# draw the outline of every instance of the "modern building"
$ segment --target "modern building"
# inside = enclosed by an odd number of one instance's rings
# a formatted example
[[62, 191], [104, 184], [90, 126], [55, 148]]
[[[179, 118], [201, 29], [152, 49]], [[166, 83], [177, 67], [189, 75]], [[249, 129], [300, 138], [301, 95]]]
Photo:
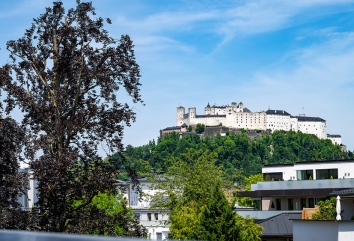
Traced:
[[168, 238], [169, 230], [168, 219], [169, 210], [163, 211], [159, 211], [151, 209], [151, 201], [149, 197], [153, 196], [162, 190], [154, 189], [154, 184], [147, 179], [149, 178], [139, 178], [138, 181], [140, 182], [139, 186], [141, 189], [142, 195], [141, 197], [139, 193], [138, 188], [135, 184], [131, 183], [127, 183], [127, 192], [125, 195], [128, 201], [130, 207], [132, 208], [141, 224], [148, 230], [148, 238], [154, 240], [164, 240]]
[[354, 221], [352, 220], [335, 221], [323, 220], [304, 220], [301, 219], [297, 220], [293, 220], [293, 241], [311, 241], [315, 240], [328, 241], [346, 241], [353, 240], [354, 234]]
[[23, 162], [21, 162], [19, 171], [21, 172], [25, 172], [29, 174], [29, 180], [26, 192], [26, 194], [18, 197], [18, 201], [21, 205], [24, 210], [30, 209], [30, 208], [34, 207], [34, 204], [38, 201], [37, 194], [37, 179], [36, 181], [33, 177], [33, 173], [29, 167], [29, 165]]
[[[239, 210], [237, 213], [245, 217], [249, 216], [258, 220], [265, 228], [263, 240], [293, 240], [289, 237], [290, 227], [289, 229], [290, 222], [293, 226], [294, 240], [332, 240], [330, 239], [302, 239], [309, 230], [310, 223], [297, 220], [302, 211], [306, 208], [314, 208], [319, 201], [324, 200], [337, 195], [341, 196], [341, 205], [342, 209], [341, 218], [344, 222], [349, 222], [354, 216], [354, 159], [346, 160], [312, 161], [278, 165], [267, 165], [263, 166], [262, 171], [263, 176], [266, 181], [257, 183], [251, 185], [251, 191], [238, 193], [243, 197], [248, 197], [258, 201], [259, 205], [258, 210]], [[345, 229], [348, 225], [344, 223], [336, 225], [333, 220], [331, 230], [337, 230], [334, 235], [345, 236]], [[319, 228], [318, 221], [311, 224]], [[285, 229], [286, 234], [278, 232]], [[354, 229], [352, 228], [350, 232], [352, 234]], [[327, 224], [323, 223], [325, 229]], [[282, 222], [283, 219], [287, 221]]]

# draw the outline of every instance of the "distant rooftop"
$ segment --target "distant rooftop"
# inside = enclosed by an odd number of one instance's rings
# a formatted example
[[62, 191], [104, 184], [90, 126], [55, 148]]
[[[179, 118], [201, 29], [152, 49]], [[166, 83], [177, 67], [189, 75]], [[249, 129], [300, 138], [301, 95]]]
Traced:
[[293, 116], [299, 120], [297, 121], [308, 122], [327, 122], [323, 119], [318, 117], [314, 117], [300, 116]]
[[172, 130], [180, 130], [181, 128], [181, 126], [174, 126], [172, 127], [167, 127], [164, 129], [163, 130], [163, 131]]
[[292, 237], [293, 235], [292, 219], [301, 219], [302, 215], [300, 211], [299, 213], [283, 213], [276, 216], [270, 218], [259, 223], [259, 225], [263, 227], [264, 229], [262, 233], [262, 238], [269, 237]]
[[287, 112], [283, 110], [268, 110], [267, 109], [266, 114], [271, 115], [284, 115], [289, 116], [291, 115]]

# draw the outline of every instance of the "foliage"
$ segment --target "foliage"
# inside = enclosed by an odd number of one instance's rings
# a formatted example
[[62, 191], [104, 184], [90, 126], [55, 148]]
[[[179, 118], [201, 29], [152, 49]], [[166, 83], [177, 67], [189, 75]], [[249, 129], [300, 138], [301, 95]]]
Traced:
[[159, 182], [156, 188], [162, 189], [161, 193], [154, 196], [152, 200], [155, 205], [154, 208], [167, 209], [171, 209], [170, 218], [171, 224], [170, 229], [172, 239], [179, 239], [202, 240], [238, 240], [240, 231], [236, 214], [232, 209], [232, 205], [229, 204], [222, 189], [224, 174], [220, 166], [216, 166], [217, 157], [217, 153], [204, 150], [188, 149], [178, 157], [172, 157], [168, 160], [171, 164], [166, 174], [158, 177]]
[[240, 228], [237, 223], [236, 215], [233, 211], [231, 205], [227, 201], [225, 196], [220, 187], [216, 185], [209, 200], [201, 209], [200, 218], [199, 216], [200, 224], [200, 234], [195, 238], [202, 240], [220, 241], [235, 240], [239, 240]]
[[[255, 174], [244, 178], [245, 182], [244, 185], [244, 191], [251, 191], [251, 184], [257, 184], [255, 183], [260, 182], [264, 181], [263, 179], [263, 175], [261, 174]], [[240, 206], [252, 207], [256, 207], [257, 203], [250, 198], [248, 197], [240, 197], [236, 196], [235, 200], [238, 204]], [[237, 193], [236, 194], [237, 196]]]
[[173, 232], [173, 236], [175, 239], [190, 240], [194, 239], [198, 236], [199, 232], [200, 224], [199, 211], [195, 202], [189, 202], [191, 203], [185, 205], [178, 209], [177, 208], [170, 214], [170, 218], [171, 224], [170, 228]]
[[150, 163], [151, 168], [158, 172], [165, 172], [171, 164], [171, 157], [179, 156], [189, 148], [218, 153], [216, 164], [222, 166], [228, 180], [233, 183], [235, 182], [242, 184], [245, 177], [256, 174], [261, 173], [261, 166], [268, 164], [277, 164], [292, 163], [296, 161], [308, 161], [322, 159], [329, 160], [350, 158], [353, 152], [342, 152], [340, 145], [335, 145], [329, 140], [320, 139], [313, 135], [290, 131], [289, 132], [277, 131], [271, 134], [265, 133], [257, 139], [250, 139], [245, 129], [244, 133], [230, 133], [226, 136], [216, 135], [216, 138], [204, 137], [202, 138], [198, 135], [187, 135], [182, 138], [176, 133], [171, 134], [145, 145], [137, 147], [130, 146], [129, 153], [127, 148], [126, 156], [129, 162], [141, 159]]
[[204, 132], [205, 126], [204, 124], [198, 123], [195, 128], [195, 132], [199, 134], [203, 132]]
[[[0, 189], [1, 187], [0, 196], [0, 228], [13, 229], [24, 229], [24, 222], [18, 222], [17, 218], [24, 219], [24, 214], [21, 210], [21, 207], [17, 200], [19, 196], [24, 195], [28, 181], [28, 174], [25, 172], [19, 172], [19, 162], [23, 161], [20, 155], [21, 150], [24, 144], [25, 138], [24, 130], [12, 119], [8, 117], [3, 119], [0, 112]], [[2, 110], [2, 107], [0, 103], [0, 110]]]
[[[34, 178], [38, 181], [38, 201], [33, 209], [31, 223], [26, 229], [63, 232], [83, 232], [82, 223], [97, 223], [102, 213], [96, 212], [89, 216], [92, 199], [101, 191], [116, 192], [114, 177], [118, 170], [118, 165], [124, 162], [124, 156], [119, 153], [123, 149], [122, 140], [124, 126], [129, 126], [135, 119], [135, 114], [128, 104], [119, 102], [116, 94], [119, 89], [125, 90], [131, 98], [132, 102], [142, 102], [139, 87], [140, 70], [135, 60], [132, 41], [126, 34], [118, 40], [109, 36], [108, 32], [103, 28], [104, 22], [111, 23], [110, 19], [95, 18], [95, 10], [90, 2], [82, 2], [78, 0], [76, 7], [66, 12], [61, 1], [57, 1], [36, 19], [21, 39], [7, 42], [7, 49], [10, 53], [11, 61], [0, 68], [0, 89], [5, 92], [6, 115], [10, 115], [15, 108], [23, 112], [22, 125], [25, 133], [24, 156], [31, 161], [30, 166], [33, 171]], [[98, 147], [103, 144], [109, 153], [118, 152], [121, 163], [111, 156], [103, 160], [98, 154]], [[124, 171], [135, 181], [137, 175], [129, 166]], [[76, 200], [81, 200], [80, 205], [73, 205]]]
[[[100, 235], [129, 236], [145, 237], [148, 231], [138, 223], [140, 222], [136, 218], [134, 212], [129, 208], [127, 208], [127, 204], [125, 199], [123, 199], [122, 195], [117, 195], [106, 192], [99, 192], [92, 200], [92, 201], [79, 215], [83, 218], [73, 221], [77, 223], [70, 221], [68, 223], [68, 231], [70, 232], [72, 227], [75, 230], [80, 230], [81, 233]], [[83, 200], [76, 200], [73, 205], [79, 205]], [[87, 217], [84, 217], [89, 215], [97, 218], [89, 220]]]
[[336, 197], [331, 197], [331, 198], [324, 201], [319, 201], [317, 205], [319, 206], [319, 210], [313, 214], [311, 218], [314, 220], [335, 220], [336, 216]]
[[263, 231], [263, 227], [255, 223], [254, 220], [249, 218], [250, 217], [243, 218], [242, 216], [238, 215], [237, 216], [237, 224], [240, 230], [240, 234], [239, 241], [260, 241], [262, 240], [261, 237]]
[[178, 157], [171, 157], [169, 161], [172, 163], [167, 172], [154, 180], [157, 184], [154, 188], [163, 190], [153, 197], [154, 208], [165, 209], [171, 210], [175, 207], [186, 203], [195, 202], [198, 204], [204, 205], [209, 198], [215, 185], [222, 182], [222, 178], [223, 174], [221, 168], [215, 165], [216, 159], [216, 153], [202, 150], [189, 149]]

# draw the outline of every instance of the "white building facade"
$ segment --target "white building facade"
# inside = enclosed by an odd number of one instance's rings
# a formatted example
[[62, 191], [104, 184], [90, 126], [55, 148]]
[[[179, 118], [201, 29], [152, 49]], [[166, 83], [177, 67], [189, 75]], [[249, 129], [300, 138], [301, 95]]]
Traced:
[[[267, 218], [285, 212], [297, 212], [301, 211], [305, 208], [314, 208], [317, 203], [322, 200], [327, 199], [331, 196], [340, 195], [354, 192], [354, 159], [346, 160], [314, 161], [302, 162], [293, 164], [267, 165], [262, 168], [262, 174], [266, 181], [252, 184], [250, 192], [240, 192], [241, 196], [250, 197], [254, 200], [259, 200], [259, 211], [239, 211], [238, 213], [243, 216], [248, 215], [255, 218]], [[345, 197], [341, 201], [344, 211], [342, 215], [342, 220], [350, 220], [354, 213], [354, 203], [352, 198]]]
[[177, 107], [177, 113], [176, 124], [178, 127], [183, 125], [194, 126], [199, 123], [208, 126], [223, 126], [231, 128], [251, 130], [265, 130], [269, 129], [273, 132], [279, 130], [289, 131], [291, 130], [295, 132], [301, 131], [303, 133], [316, 135], [319, 139], [330, 139], [335, 144], [341, 145], [341, 137], [338, 135], [327, 135], [326, 128], [326, 122], [324, 119], [317, 117], [308, 117], [303, 114], [294, 117], [284, 110], [271, 110], [256, 112], [251, 112], [247, 107], [246, 109], [241, 101], [238, 105], [236, 102], [232, 102], [231, 105], [225, 105], [221, 106], [213, 105], [214, 106], [207, 105], [204, 110], [204, 114], [198, 115], [195, 107], [189, 108], [186, 114], [184, 106]]
[[196, 108], [189, 108], [187, 113], [185, 113], [185, 108], [181, 106], [177, 108], [177, 126], [181, 126], [183, 123], [194, 126], [199, 123], [208, 126], [216, 126], [221, 125], [226, 127], [243, 129], [260, 130], [266, 130], [266, 112], [252, 112], [248, 109], [243, 107], [243, 103], [242, 102], [238, 104], [233, 101], [231, 105], [219, 106], [211, 106], [208, 104], [204, 111], [204, 115], [197, 115]]
[[24, 210], [27, 210], [34, 207], [34, 204], [38, 201], [37, 192], [37, 179], [36, 181], [33, 177], [33, 172], [29, 167], [29, 165], [22, 162], [21, 161], [19, 171], [28, 173], [29, 177], [28, 175], [29, 180], [28, 181], [28, 185], [26, 188], [26, 190], [25, 195], [22, 195], [18, 197], [18, 201], [21, 205]]
[[142, 225], [148, 230], [148, 238], [152, 240], [164, 240], [168, 238], [169, 233], [169, 227], [168, 223], [169, 217], [169, 211], [167, 210], [163, 212], [151, 209], [150, 197], [161, 191], [162, 190], [155, 189], [153, 183], [149, 182], [146, 178], [140, 178], [139, 180], [142, 193], [142, 198], [136, 188], [133, 184], [128, 184], [128, 191], [125, 195], [128, 201], [130, 207], [132, 208], [140, 223]]

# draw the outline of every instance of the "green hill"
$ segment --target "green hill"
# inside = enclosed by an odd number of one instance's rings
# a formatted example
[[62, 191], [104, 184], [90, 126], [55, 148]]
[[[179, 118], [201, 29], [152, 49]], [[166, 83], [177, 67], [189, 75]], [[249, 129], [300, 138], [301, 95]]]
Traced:
[[329, 140], [320, 139], [313, 135], [291, 132], [277, 131], [271, 134], [261, 136], [257, 139], [249, 138], [246, 132], [238, 133], [227, 133], [225, 137], [217, 134], [215, 138], [206, 137], [202, 138], [198, 135], [187, 135], [182, 138], [176, 133], [173, 133], [157, 140], [157, 144], [154, 140], [143, 146], [135, 147], [128, 145], [124, 155], [127, 160], [126, 164], [138, 170], [143, 175], [151, 169], [157, 172], [165, 172], [170, 165], [173, 157], [179, 157], [185, 153], [189, 148], [207, 150], [217, 153], [218, 157], [217, 165], [222, 165], [226, 174], [226, 178], [230, 181], [236, 181], [242, 179], [247, 176], [260, 173], [262, 165], [267, 164], [276, 164], [291, 163], [299, 161], [322, 160], [345, 159], [354, 157], [352, 152], [343, 152], [340, 145], [335, 145]]

